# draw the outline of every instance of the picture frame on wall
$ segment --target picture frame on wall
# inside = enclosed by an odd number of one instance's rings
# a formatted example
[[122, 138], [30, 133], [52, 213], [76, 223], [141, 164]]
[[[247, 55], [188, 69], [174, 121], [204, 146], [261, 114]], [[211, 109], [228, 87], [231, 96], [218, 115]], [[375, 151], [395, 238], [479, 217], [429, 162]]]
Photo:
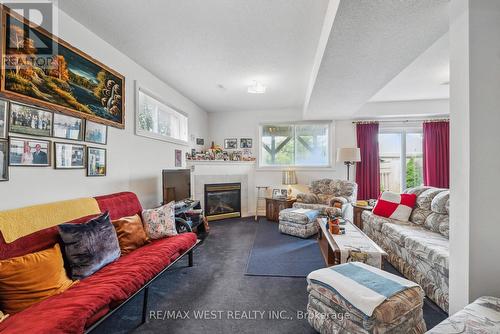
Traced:
[[8, 162], [9, 152], [9, 141], [6, 139], [0, 139], [0, 181], [8, 181], [9, 179], [9, 166]]
[[51, 165], [50, 159], [51, 155], [51, 142], [47, 140], [42, 140], [27, 138], [9, 137], [9, 165], [12, 166], [41, 167], [47, 167]]
[[8, 101], [0, 99], [0, 138], [6, 139], [7, 138], [8, 130]]
[[175, 167], [182, 167], [182, 150], [175, 149]]
[[253, 142], [252, 138], [241, 138], [240, 141], [240, 148], [247, 149], [252, 148]]
[[83, 139], [87, 142], [98, 144], [106, 145], [107, 143], [107, 134], [108, 130], [107, 126], [99, 123], [92, 122], [87, 120], [85, 123], [85, 139]]
[[204, 138], [196, 138], [196, 145], [198, 145], [203, 146], [204, 144]]
[[54, 169], [85, 169], [85, 145], [59, 142], [54, 142]]
[[[125, 125], [125, 77], [78, 49], [6, 7], [2, 8], [3, 15], [2, 41], [24, 41], [24, 43], [4, 43], [2, 58], [4, 62], [1, 67], [1, 81], [0, 90], [4, 96], [17, 100], [74, 116], [88, 119], [123, 129]], [[25, 45], [31, 45], [29, 55], [34, 61], [25, 61], [26, 54]], [[47, 49], [49, 45], [53, 47], [50, 55], [53, 61], [43, 61], [47, 55]], [[23, 64], [23, 72], [19, 72], [19, 63]]]
[[54, 113], [53, 120], [53, 137], [79, 141], [83, 141], [83, 119], [79, 118], [58, 113]]
[[106, 149], [102, 148], [94, 147], [87, 147], [87, 176], [91, 177], [102, 176], [106, 176], [107, 168], [107, 153]]
[[224, 148], [227, 149], [237, 149], [237, 138], [229, 138], [224, 140]]
[[53, 112], [17, 103], [10, 102], [9, 132], [34, 136], [52, 137]]

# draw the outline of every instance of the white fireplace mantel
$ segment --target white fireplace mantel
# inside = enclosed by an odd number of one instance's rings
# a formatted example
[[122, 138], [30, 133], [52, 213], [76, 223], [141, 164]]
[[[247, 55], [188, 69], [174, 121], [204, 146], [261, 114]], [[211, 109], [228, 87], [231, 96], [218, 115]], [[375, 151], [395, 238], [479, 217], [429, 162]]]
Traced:
[[255, 182], [255, 161], [187, 161], [187, 167], [191, 169], [191, 189], [194, 199], [199, 200], [204, 208], [204, 188], [205, 184], [223, 183], [241, 183], [241, 213], [243, 217], [254, 215], [255, 211]]

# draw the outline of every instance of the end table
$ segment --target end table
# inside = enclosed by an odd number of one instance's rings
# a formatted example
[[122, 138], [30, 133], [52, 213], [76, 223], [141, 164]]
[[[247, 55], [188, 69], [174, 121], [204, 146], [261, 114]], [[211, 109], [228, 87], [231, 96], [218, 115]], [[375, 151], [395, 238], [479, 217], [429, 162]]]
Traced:
[[358, 205], [355, 203], [353, 203], [353, 222], [355, 226], [356, 226], [361, 230], [363, 230], [362, 213], [366, 210], [371, 211], [373, 210], [373, 206], [362, 206]]
[[278, 222], [279, 220], [279, 212], [284, 209], [289, 208], [291, 208], [296, 200], [295, 198], [289, 199], [266, 198], [266, 218], [270, 221]]

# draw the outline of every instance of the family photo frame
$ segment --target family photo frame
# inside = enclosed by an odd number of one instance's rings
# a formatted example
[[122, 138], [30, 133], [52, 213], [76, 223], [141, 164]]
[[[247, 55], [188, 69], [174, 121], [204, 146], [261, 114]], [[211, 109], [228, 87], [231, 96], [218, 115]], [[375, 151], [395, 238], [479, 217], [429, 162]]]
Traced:
[[87, 176], [92, 177], [102, 176], [106, 176], [107, 168], [107, 154], [106, 149], [102, 148], [94, 147], [87, 147]]
[[50, 166], [51, 148], [51, 142], [47, 140], [42, 140], [27, 138], [9, 137], [9, 165], [12, 166], [41, 167], [46, 167]]
[[108, 127], [105, 125], [87, 120], [85, 123], [85, 134], [84, 139], [86, 142], [105, 145], [107, 144], [107, 139]]
[[54, 145], [54, 169], [85, 169], [85, 160], [86, 150], [85, 145], [69, 143], [55, 142]]
[[227, 149], [237, 149], [237, 138], [229, 138], [224, 140], [224, 148]]
[[54, 113], [53, 120], [53, 137], [58, 138], [80, 141], [84, 140], [83, 139], [83, 119], [63, 114], [58, 113]]
[[10, 105], [9, 132], [34, 136], [51, 137], [52, 135], [53, 113], [49, 111], [22, 104], [11, 102]]
[[5, 139], [7, 138], [8, 130], [8, 101], [0, 99], [0, 139]]
[[9, 143], [7, 139], [0, 139], [0, 181], [8, 181], [9, 179], [9, 170], [8, 166], [9, 152]]

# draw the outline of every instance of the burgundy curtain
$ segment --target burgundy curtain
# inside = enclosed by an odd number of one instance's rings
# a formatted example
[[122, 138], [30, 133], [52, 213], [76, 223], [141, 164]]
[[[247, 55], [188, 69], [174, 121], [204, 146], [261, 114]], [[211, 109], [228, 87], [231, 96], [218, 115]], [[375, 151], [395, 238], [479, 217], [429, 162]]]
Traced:
[[442, 188], [449, 188], [449, 121], [440, 121], [438, 122], [425, 122], [423, 125], [423, 163], [424, 185]]
[[358, 185], [358, 194], [357, 198], [362, 200], [378, 198], [380, 191], [380, 172], [379, 149], [378, 140], [379, 124], [375, 123], [363, 124], [359, 123], [356, 125], [357, 143], [360, 150], [361, 162], [358, 162], [356, 168], [356, 181]]

